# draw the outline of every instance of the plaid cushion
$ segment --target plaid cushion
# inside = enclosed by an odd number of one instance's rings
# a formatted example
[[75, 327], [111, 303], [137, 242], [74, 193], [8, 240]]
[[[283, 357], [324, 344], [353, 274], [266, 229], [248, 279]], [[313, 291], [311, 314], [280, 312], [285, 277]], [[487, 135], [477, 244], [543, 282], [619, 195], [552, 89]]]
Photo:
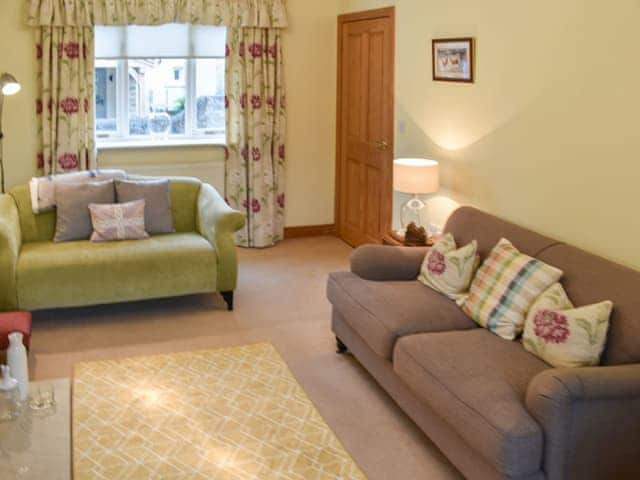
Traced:
[[513, 340], [522, 332], [526, 314], [537, 297], [560, 279], [563, 272], [536, 259], [521, 253], [507, 240], [503, 237], [493, 249], [478, 271], [471, 285], [469, 295], [463, 306], [464, 312], [480, 325], [508, 340]]

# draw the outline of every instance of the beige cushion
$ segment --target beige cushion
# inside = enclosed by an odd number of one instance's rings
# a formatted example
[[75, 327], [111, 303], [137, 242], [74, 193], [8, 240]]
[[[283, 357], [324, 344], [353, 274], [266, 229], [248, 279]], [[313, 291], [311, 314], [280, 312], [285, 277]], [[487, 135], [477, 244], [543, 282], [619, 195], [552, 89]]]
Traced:
[[493, 249], [478, 271], [471, 285], [469, 295], [463, 306], [464, 312], [481, 325], [505, 339], [513, 340], [521, 333], [524, 327], [525, 316], [535, 299], [562, 276], [562, 271], [530, 256], [521, 253], [507, 240], [503, 237]]
[[598, 365], [605, 345], [613, 303], [608, 301], [575, 309], [561, 284], [556, 283], [541, 295], [534, 303], [527, 316], [523, 338], [523, 344], [526, 349], [555, 367], [574, 367]]
[[330, 273], [328, 285], [328, 298], [349, 325], [377, 354], [386, 359], [390, 360], [396, 340], [404, 335], [415, 333], [477, 328], [476, 324], [465, 315], [456, 304], [440, 294], [428, 288], [417, 281], [386, 281], [382, 282], [365, 280], [350, 272]]
[[55, 196], [57, 208], [56, 213], [56, 228], [54, 238], [54, 242], [77, 240], [88, 240], [93, 230], [89, 210], [89, 204], [111, 204], [115, 202], [115, 193], [113, 180], [80, 184], [66, 183], [57, 183], [55, 187]]
[[118, 203], [129, 202], [142, 199], [145, 200], [145, 227], [147, 232], [152, 235], [157, 234], [171, 233], [175, 231], [171, 207], [171, 201], [169, 187], [169, 180], [165, 179], [160, 179], [156, 180], [116, 180], [115, 184]]
[[90, 240], [94, 242], [121, 240], [134, 240], [147, 238], [148, 234], [145, 230], [145, 221], [144, 217], [145, 205], [145, 200], [136, 200], [138, 201], [116, 204], [90, 204], [89, 207], [92, 224], [94, 230], [91, 236]]
[[528, 384], [540, 372], [549, 368], [547, 364], [524, 350], [519, 343], [504, 340], [486, 330], [477, 328], [472, 330], [423, 334], [406, 336], [398, 340], [394, 351], [393, 364], [395, 371], [422, 401], [443, 418], [472, 449], [480, 453], [489, 464], [502, 474], [500, 478], [524, 478], [539, 471], [541, 465], [543, 444], [543, 431], [527, 410], [524, 401]]
[[454, 300], [460, 304], [466, 299], [471, 281], [478, 265], [477, 244], [475, 240], [463, 247], [458, 249], [453, 235], [449, 233], [441, 238], [430, 250], [425, 257], [418, 280], [422, 283]]

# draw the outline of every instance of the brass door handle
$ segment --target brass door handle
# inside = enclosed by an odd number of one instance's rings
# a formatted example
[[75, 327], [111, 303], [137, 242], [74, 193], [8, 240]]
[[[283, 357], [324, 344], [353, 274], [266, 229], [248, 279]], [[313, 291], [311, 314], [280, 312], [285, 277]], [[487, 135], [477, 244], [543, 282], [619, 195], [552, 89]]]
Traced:
[[387, 150], [389, 147], [389, 145], [387, 141], [383, 140], [379, 141], [374, 143], [374, 144], [378, 150], [383, 151]]

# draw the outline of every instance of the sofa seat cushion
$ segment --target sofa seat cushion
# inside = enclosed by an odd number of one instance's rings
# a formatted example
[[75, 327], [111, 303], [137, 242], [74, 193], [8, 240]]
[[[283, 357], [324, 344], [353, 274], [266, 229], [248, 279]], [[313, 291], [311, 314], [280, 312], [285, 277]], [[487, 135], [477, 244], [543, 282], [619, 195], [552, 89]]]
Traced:
[[543, 450], [543, 434], [541, 428], [527, 411], [524, 401], [528, 382], [538, 373], [550, 367], [545, 363], [524, 350], [519, 343], [505, 340], [483, 329], [413, 335], [404, 337], [397, 342], [393, 362], [395, 371], [415, 394], [438, 414], [473, 448], [502, 474], [515, 477], [530, 475], [540, 470]]
[[81, 241], [59, 243], [47, 242], [24, 243], [19, 258], [17, 268], [17, 285], [19, 306], [29, 311], [34, 309], [97, 304], [216, 291], [216, 251], [205, 238], [195, 233], [178, 233], [155, 236], [142, 240], [96, 243]]
[[391, 360], [394, 346], [397, 339], [405, 335], [415, 333], [470, 329], [474, 329], [478, 326], [463, 313], [454, 301], [416, 281], [369, 281], [349, 272], [330, 273], [327, 294], [334, 307], [339, 311], [352, 329], [356, 331], [372, 350], [385, 359]]

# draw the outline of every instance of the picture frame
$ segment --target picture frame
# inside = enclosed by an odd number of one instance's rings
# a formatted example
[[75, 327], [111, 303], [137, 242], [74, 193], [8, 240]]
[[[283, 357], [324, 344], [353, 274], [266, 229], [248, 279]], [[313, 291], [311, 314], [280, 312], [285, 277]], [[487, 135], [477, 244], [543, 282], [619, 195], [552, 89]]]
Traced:
[[432, 40], [432, 68], [434, 81], [440, 81], [470, 83], [474, 83], [474, 39], [471, 37], [463, 37], [459, 38], [444, 38]]

